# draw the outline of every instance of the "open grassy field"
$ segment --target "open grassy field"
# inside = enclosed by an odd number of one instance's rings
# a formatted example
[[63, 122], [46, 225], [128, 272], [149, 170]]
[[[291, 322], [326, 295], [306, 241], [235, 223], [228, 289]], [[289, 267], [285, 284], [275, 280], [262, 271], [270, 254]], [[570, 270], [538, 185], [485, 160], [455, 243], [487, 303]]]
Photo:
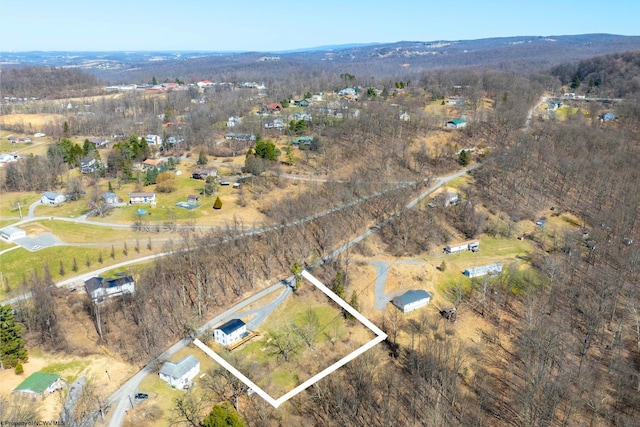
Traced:
[[0, 198], [0, 217], [9, 218], [19, 218], [20, 212], [18, 206], [18, 202], [20, 205], [23, 217], [27, 215], [30, 204], [39, 200], [42, 194], [38, 192], [3, 192]]
[[[128, 244], [127, 256], [123, 254], [124, 244], [114, 244], [114, 258], [110, 257], [111, 246], [106, 246], [102, 248], [74, 246], [62, 247], [53, 246], [33, 252], [22, 248], [10, 251], [0, 255], [0, 264], [2, 273], [10, 288], [9, 293], [5, 287], [0, 288], [0, 298], [7, 298], [25, 292], [21, 287], [23, 277], [28, 278], [34, 271], [42, 278], [44, 266], [48, 265], [52, 280], [57, 281], [116, 263], [149, 255], [153, 253], [146, 248], [145, 241], [141, 241], [139, 254]], [[74, 259], [78, 271], [73, 271]], [[100, 253], [103, 261], [99, 263]], [[61, 274], [61, 264], [63, 269]]]

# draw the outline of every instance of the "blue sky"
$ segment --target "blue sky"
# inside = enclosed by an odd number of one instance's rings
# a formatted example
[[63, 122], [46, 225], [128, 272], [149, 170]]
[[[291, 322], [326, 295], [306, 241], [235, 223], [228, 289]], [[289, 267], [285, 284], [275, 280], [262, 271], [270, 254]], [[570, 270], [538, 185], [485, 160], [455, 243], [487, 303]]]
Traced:
[[454, 2], [425, 0], [404, 1], [358, 0], [286, 0], [256, 1], [184, 0], [180, 1], [98, 0], [0, 0], [0, 51], [60, 50], [65, 51], [162, 50], [243, 51], [273, 51], [341, 44], [379, 42], [453, 40], [477, 39], [490, 37], [567, 35], [593, 33], [640, 35], [640, 0], [619, 0], [608, 6], [602, 0], [544, 0], [520, 2], [513, 0], [459, 0]]

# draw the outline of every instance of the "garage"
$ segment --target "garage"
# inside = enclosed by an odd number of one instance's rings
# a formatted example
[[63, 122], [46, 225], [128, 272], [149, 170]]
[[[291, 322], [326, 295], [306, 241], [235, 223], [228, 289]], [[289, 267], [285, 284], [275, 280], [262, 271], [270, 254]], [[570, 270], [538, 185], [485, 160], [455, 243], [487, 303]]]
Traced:
[[13, 241], [17, 239], [26, 237], [26, 231], [18, 227], [14, 226], [9, 226], [4, 228], [0, 232], [0, 236], [4, 239], [9, 241]]

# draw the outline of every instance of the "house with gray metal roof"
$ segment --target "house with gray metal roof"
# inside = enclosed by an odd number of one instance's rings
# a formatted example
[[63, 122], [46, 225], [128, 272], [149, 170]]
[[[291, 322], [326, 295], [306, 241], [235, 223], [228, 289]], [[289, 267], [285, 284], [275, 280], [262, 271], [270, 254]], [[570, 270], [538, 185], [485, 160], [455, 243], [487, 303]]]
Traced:
[[177, 362], [166, 361], [159, 371], [159, 377], [169, 385], [175, 388], [183, 389], [190, 384], [193, 379], [200, 372], [200, 361], [192, 355], [188, 355]]
[[66, 201], [66, 195], [55, 192], [48, 191], [43, 193], [41, 197], [41, 204], [46, 205], [56, 206]]
[[392, 300], [392, 304], [405, 313], [413, 311], [425, 306], [430, 302], [432, 296], [430, 293], [423, 290], [410, 290]]

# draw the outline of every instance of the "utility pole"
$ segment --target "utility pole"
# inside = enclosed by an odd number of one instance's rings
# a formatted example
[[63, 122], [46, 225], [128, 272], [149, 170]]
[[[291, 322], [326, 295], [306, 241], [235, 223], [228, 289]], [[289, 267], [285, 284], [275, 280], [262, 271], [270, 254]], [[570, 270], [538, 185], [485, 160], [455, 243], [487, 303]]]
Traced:
[[18, 205], [20, 219], [22, 220], [23, 218], [21, 211], [21, 203], [19, 202], [17, 202], [17, 207]]

